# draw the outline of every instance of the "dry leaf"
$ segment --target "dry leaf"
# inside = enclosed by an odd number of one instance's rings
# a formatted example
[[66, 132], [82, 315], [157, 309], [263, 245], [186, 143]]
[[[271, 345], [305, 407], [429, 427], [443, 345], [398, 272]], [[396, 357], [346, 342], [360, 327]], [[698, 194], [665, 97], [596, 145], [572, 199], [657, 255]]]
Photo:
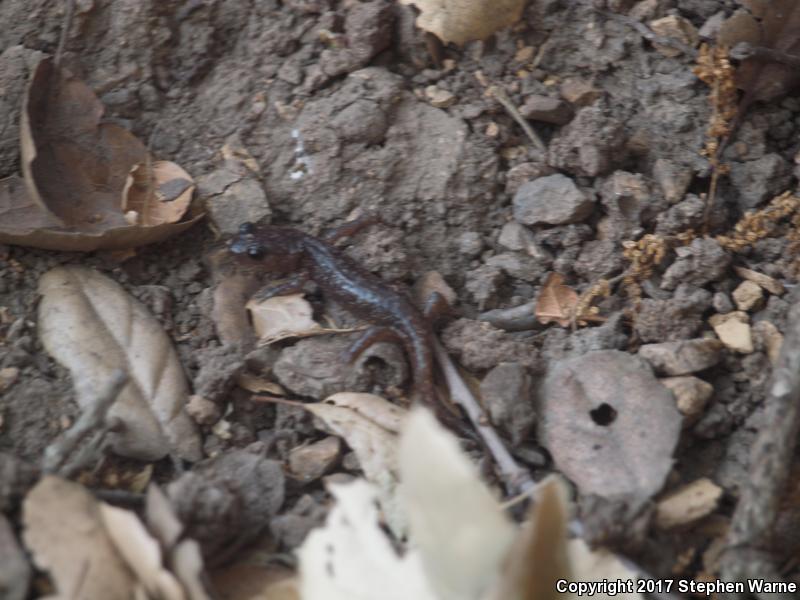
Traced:
[[210, 576], [215, 589], [219, 590], [220, 600], [301, 600], [299, 588], [299, 579], [295, 577], [292, 571], [279, 567], [244, 563], [240, 563], [211, 572]]
[[[793, 89], [800, 79], [796, 68], [784, 64], [753, 59], [743, 61], [737, 72], [738, 86], [747, 92], [752, 91], [752, 99], [766, 102], [781, 97]], [[772, 0], [762, 20], [762, 40], [761, 45], [790, 54], [798, 54], [800, 50], [800, 5], [794, 0]]]
[[539, 440], [551, 453], [558, 468], [579, 486], [582, 492], [608, 497], [627, 493], [647, 498], [659, 491], [672, 465], [672, 457], [681, 429], [682, 421], [671, 392], [658, 382], [649, 366], [640, 358], [616, 350], [601, 350], [559, 362], [549, 372], [542, 390], [539, 411]]
[[[36, 66], [29, 85], [22, 114], [20, 131], [24, 187], [20, 187], [18, 177], [10, 178], [0, 183], [0, 242], [61, 250], [125, 249], [162, 240], [187, 228], [201, 218], [202, 214], [193, 214], [183, 223], [162, 222], [151, 227], [133, 226], [126, 220], [122, 206], [129, 187], [129, 175], [137, 166], [149, 164], [150, 159], [142, 143], [127, 130], [115, 124], [102, 122], [103, 106], [88, 86], [67, 72], [56, 68], [51, 59], [45, 59]], [[190, 196], [191, 178], [181, 170], [179, 175], [169, 175], [169, 182], [156, 177], [149, 188], [167, 198], [176, 198], [173, 211], [182, 203], [184, 213]]]
[[560, 273], [552, 272], [547, 277], [536, 301], [535, 314], [539, 323], [546, 324], [554, 321], [563, 327], [570, 326], [572, 313], [579, 299], [578, 294], [571, 288], [563, 284], [564, 278]]
[[692, 523], [706, 516], [715, 510], [722, 495], [723, 490], [707, 478], [701, 478], [671, 493], [659, 502], [656, 509], [656, 525], [662, 529], [668, 529]]
[[[613, 582], [622, 581], [624, 586], [630, 580], [634, 586], [640, 575], [628, 566], [617, 556], [611, 552], [602, 548], [592, 551], [581, 538], [569, 540], [567, 548], [574, 579], [588, 586], [603, 581]], [[626, 589], [622, 587], [616, 595], [598, 593], [593, 596], [596, 600], [607, 598], [617, 600], [643, 600], [643, 596], [636, 592], [620, 591]], [[585, 598], [586, 594], [580, 597]]]
[[407, 410], [387, 401], [383, 397], [366, 393], [345, 392], [332, 395], [325, 399], [324, 403], [351, 410], [388, 431], [397, 434], [400, 430], [407, 416]]
[[135, 574], [149, 595], [167, 600], [184, 600], [185, 596], [180, 585], [174, 576], [163, 568], [160, 546], [145, 528], [135, 514], [126, 510], [99, 503], [99, 513], [107, 533], [119, 553]]
[[135, 224], [149, 227], [162, 224], [178, 222], [188, 210], [195, 187], [191, 176], [177, 164], [166, 161], [158, 161], [151, 164], [147, 163], [137, 165], [129, 175], [122, 196], [122, 210], [125, 215], [131, 212], [136, 214]]
[[119, 454], [143, 460], [158, 460], [171, 451], [185, 459], [195, 461], [201, 457], [200, 438], [193, 422], [183, 410], [188, 397], [188, 387], [182, 366], [169, 338], [143, 305], [127, 293], [114, 281], [91, 269], [69, 266], [52, 269], [40, 278], [39, 291], [43, 296], [39, 308], [39, 334], [44, 346], [53, 357], [70, 370], [78, 404], [84, 406], [93, 400], [96, 390], [108, 380], [115, 369], [122, 369], [130, 375], [130, 381], [123, 389], [109, 414], [121, 420], [124, 426], [121, 431], [110, 433], [112, 448]]
[[536, 486], [535, 500], [532, 504], [528, 520], [521, 528], [511, 550], [499, 585], [492, 595], [493, 600], [554, 600], [564, 595], [555, 590], [558, 579], [573, 580], [567, 550], [567, 532], [570, 514], [567, 486], [558, 475], [550, 475]]
[[304, 299], [303, 294], [293, 294], [274, 297], [262, 301], [250, 300], [245, 306], [250, 312], [253, 325], [261, 343], [267, 343], [291, 336], [303, 335], [321, 330], [320, 325], [313, 320], [313, 310], [310, 304]]
[[262, 393], [266, 393], [279, 396], [286, 396], [286, 390], [280, 384], [252, 374], [247, 372], [237, 373], [235, 379], [237, 385], [243, 389], [257, 394]]
[[445, 43], [451, 42], [460, 45], [470, 41], [485, 39], [499, 30], [512, 25], [520, 19], [527, 0], [400, 0], [402, 4], [414, 4], [421, 12], [415, 23], [419, 28], [434, 34]]
[[[214, 302], [212, 310], [212, 318], [215, 324], [217, 334], [225, 344], [241, 344], [248, 345], [254, 341], [253, 328], [250, 323], [245, 305], [262, 284], [254, 274], [235, 274], [224, 277], [217, 285], [214, 290]], [[216, 261], [223, 260], [217, 255], [211, 258]]]
[[337, 501], [328, 516], [324, 527], [312, 531], [298, 551], [301, 597], [305, 600], [410, 600], [443, 600], [433, 593], [424, 575], [418, 554], [412, 550], [399, 556], [381, 528], [376, 502], [377, 493], [366, 481], [357, 480], [345, 485], [330, 485], [330, 493]]
[[515, 533], [514, 527], [504, 514], [499, 504], [480, 479], [474, 465], [463, 455], [454, 436], [445, 430], [428, 410], [417, 408], [410, 413], [400, 440], [398, 455], [401, 482], [400, 499], [407, 514], [411, 539], [419, 552], [427, 578], [440, 600], [466, 600], [483, 598], [496, 581], [502, 563], [512, 544]]
[[79, 598], [87, 600], [130, 600], [137, 580], [116, 550], [100, 517], [98, 503], [82, 486], [53, 476], [45, 476], [29, 493], [23, 504], [24, 541], [31, 552], [38, 568], [50, 573], [61, 598]]
[[[375, 484], [379, 491], [383, 508], [390, 526], [396, 534], [403, 534], [406, 523], [396, 505], [397, 468], [396, 461], [397, 434], [383, 425], [387, 423], [395, 423], [399, 417], [398, 412], [402, 410], [380, 397], [367, 394], [335, 394], [321, 403], [303, 404], [302, 406], [321, 419], [330, 430], [344, 439], [355, 454], [367, 480]], [[362, 410], [353, 408], [360, 402], [369, 407]]]

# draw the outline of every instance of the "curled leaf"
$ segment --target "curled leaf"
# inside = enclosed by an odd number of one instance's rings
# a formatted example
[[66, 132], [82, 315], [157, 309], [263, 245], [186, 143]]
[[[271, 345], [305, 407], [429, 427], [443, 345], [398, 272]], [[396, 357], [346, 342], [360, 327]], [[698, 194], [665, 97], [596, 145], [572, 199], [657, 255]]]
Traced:
[[399, 0], [404, 4], [414, 4], [421, 12], [416, 22], [418, 27], [435, 35], [445, 43], [451, 42], [461, 45], [469, 41], [485, 39], [499, 30], [514, 24], [520, 19], [527, 0]]
[[65, 70], [57, 68], [50, 58], [38, 63], [29, 84], [21, 118], [21, 149], [24, 187], [15, 176], [0, 183], [0, 242], [59, 250], [86, 251], [101, 249], [125, 249], [163, 240], [182, 231], [198, 221], [203, 215], [191, 210], [185, 219], [194, 187], [192, 179], [179, 167], [170, 163], [157, 163], [155, 169], [143, 144], [129, 131], [118, 125], [102, 121], [104, 107], [87, 85]]
[[569, 326], [572, 314], [579, 299], [578, 294], [571, 288], [563, 284], [564, 278], [560, 273], [552, 272], [547, 277], [536, 301], [535, 314], [540, 323], [544, 324], [555, 322], [564, 327]]
[[93, 400], [95, 390], [107, 381], [114, 370], [121, 369], [129, 373], [130, 381], [123, 389], [109, 414], [122, 422], [122, 429], [111, 434], [112, 448], [119, 454], [143, 460], [158, 460], [171, 451], [188, 460], [198, 460], [201, 456], [199, 436], [193, 423], [183, 409], [188, 397], [188, 387], [181, 363], [169, 339], [156, 319], [149, 314], [145, 307], [109, 278], [91, 269], [69, 266], [52, 269], [40, 278], [39, 288], [42, 298], [39, 308], [39, 334], [44, 346], [53, 357], [70, 370], [78, 404], [84, 406]]

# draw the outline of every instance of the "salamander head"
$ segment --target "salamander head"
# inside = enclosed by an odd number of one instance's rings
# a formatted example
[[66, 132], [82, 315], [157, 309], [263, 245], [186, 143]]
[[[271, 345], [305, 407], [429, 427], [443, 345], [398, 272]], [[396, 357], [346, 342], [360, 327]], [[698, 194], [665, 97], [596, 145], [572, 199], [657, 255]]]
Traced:
[[267, 250], [262, 242], [258, 238], [258, 231], [256, 226], [250, 222], [246, 222], [240, 225], [238, 233], [230, 242], [229, 248], [232, 254], [246, 256], [254, 260], [260, 260], [266, 255]]

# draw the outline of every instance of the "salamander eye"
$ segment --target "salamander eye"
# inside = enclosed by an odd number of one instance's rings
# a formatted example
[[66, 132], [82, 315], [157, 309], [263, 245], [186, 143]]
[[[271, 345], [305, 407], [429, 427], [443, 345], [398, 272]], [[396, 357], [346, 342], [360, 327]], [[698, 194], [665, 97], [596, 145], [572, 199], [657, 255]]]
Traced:
[[252, 259], [256, 260], [262, 258], [265, 254], [265, 250], [262, 245], [255, 244], [251, 245], [247, 248], [247, 255]]
[[240, 225], [238, 230], [240, 235], [247, 235], [255, 233], [255, 225], [251, 222], [245, 222]]

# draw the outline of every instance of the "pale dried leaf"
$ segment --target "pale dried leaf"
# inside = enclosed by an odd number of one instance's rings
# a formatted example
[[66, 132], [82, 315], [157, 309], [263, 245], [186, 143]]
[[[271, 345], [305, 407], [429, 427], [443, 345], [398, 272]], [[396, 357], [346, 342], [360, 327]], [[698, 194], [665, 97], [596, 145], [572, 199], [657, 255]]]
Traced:
[[204, 576], [204, 566], [199, 544], [195, 540], [187, 539], [179, 543], [171, 552], [170, 563], [175, 574], [182, 584], [189, 600], [212, 600], [203, 583]]
[[313, 307], [304, 299], [303, 294], [293, 294], [270, 298], [263, 301], [250, 300], [245, 306], [251, 315], [253, 326], [260, 341], [264, 342], [290, 336], [301, 335], [320, 330], [320, 325], [313, 320]]
[[39, 334], [44, 346], [53, 357], [70, 370], [78, 404], [84, 407], [94, 400], [95, 391], [106, 383], [117, 368], [129, 373], [130, 381], [123, 389], [109, 414], [121, 420], [124, 426], [121, 431], [110, 434], [112, 448], [119, 454], [143, 460], [158, 460], [171, 451], [188, 460], [198, 460], [201, 456], [199, 435], [193, 422], [183, 410], [188, 397], [188, 387], [181, 363], [169, 339], [156, 319], [150, 315], [146, 308], [111, 279], [93, 270], [75, 266], [53, 268], [40, 278]]
[[470, 41], [485, 39], [501, 29], [512, 25], [520, 19], [527, 0], [399, 0], [404, 4], [414, 4], [421, 12], [416, 22], [419, 28], [434, 34], [445, 43], [451, 42], [460, 45]]
[[183, 525], [177, 517], [169, 500], [160, 488], [155, 483], [150, 485], [147, 491], [145, 506], [145, 516], [148, 527], [156, 537], [163, 548], [169, 550], [175, 546], [184, 529]]
[[299, 586], [299, 579], [292, 572], [285, 568], [255, 564], [240, 563], [212, 571], [210, 575], [214, 588], [223, 592], [225, 600], [301, 600]]
[[407, 513], [411, 538], [420, 554], [427, 577], [440, 600], [466, 600], [482, 598], [496, 582], [501, 565], [513, 542], [516, 531], [491, 493], [481, 481], [476, 468], [460, 451], [457, 440], [439, 424], [429, 410], [417, 407], [409, 416], [400, 439], [398, 458], [401, 479], [400, 500]]
[[558, 579], [573, 580], [567, 552], [567, 532], [571, 509], [566, 485], [558, 475], [551, 475], [536, 485], [535, 501], [531, 506], [528, 520], [521, 527], [504, 568], [499, 586], [491, 596], [492, 600], [555, 600], [564, 596], [555, 589]]
[[365, 481], [357, 480], [348, 484], [330, 486], [330, 492], [337, 502], [331, 510], [324, 527], [312, 531], [298, 551], [301, 597], [305, 600], [442, 600], [433, 593], [426, 579], [417, 552], [410, 550], [399, 556], [381, 528], [376, 502], [377, 492]]
[[656, 509], [656, 525], [662, 529], [669, 529], [692, 523], [712, 513], [716, 508], [723, 492], [721, 488], [707, 478], [702, 478], [688, 484], [673, 492], [658, 502]]
[[[624, 564], [618, 556], [604, 549], [591, 550], [583, 539], [577, 538], [569, 541], [567, 547], [569, 559], [573, 574], [573, 580], [587, 583], [594, 582], [623, 580], [623, 582], [632, 581], [634, 586], [639, 577], [638, 573]], [[612, 596], [600, 593], [591, 597], [596, 600], [644, 600], [642, 595], [636, 592], [630, 592], [624, 591]]]
[[98, 503], [82, 486], [54, 476], [45, 476], [28, 494], [23, 504], [24, 540], [38, 568], [50, 574], [61, 597], [91, 600], [130, 600], [136, 579], [116, 550], [100, 517]]
[[188, 210], [195, 187], [192, 177], [177, 164], [167, 161], [157, 161], [151, 164], [147, 162], [136, 166], [128, 176], [123, 194], [122, 211], [125, 213], [134, 212], [136, 216], [135, 224], [147, 227], [178, 222]]
[[558, 362], [549, 372], [542, 389], [540, 410], [539, 439], [552, 455], [558, 468], [584, 492], [608, 497], [627, 493], [648, 498], [659, 491], [673, 464], [672, 455], [680, 434], [682, 422], [671, 392], [658, 382], [649, 366], [640, 358], [616, 350], [601, 350]]
[[267, 393], [280, 396], [286, 396], [286, 391], [280, 384], [252, 374], [244, 372], [236, 375], [236, 384], [243, 389], [255, 393]]
[[552, 272], [547, 277], [536, 301], [535, 315], [540, 323], [544, 324], [555, 322], [564, 327], [570, 326], [572, 313], [579, 299], [578, 294], [571, 288], [563, 284], [564, 278], [560, 273]]
[[337, 406], [327, 402], [308, 404], [302, 406], [322, 420], [331, 431], [345, 440], [356, 456], [367, 480], [376, 485], [380, 493], [381, 503], [391, 529], [399, 536], [404, 532], [406, 524], [402, 512], [398, 509], [396, 492], [397, 480], [397, 434], [381, 425], [387, 420], [387, 415], [394, 414], [395, 409], [384, 406], [391, 404], [382, 398], [373, 395], [370, 401], [370, 414], [379, 414], [380, 423], [353, 408], [346, 406]]
[[377, 395], [365, 393], [344, 392], [331, 395], [325, 399], [324, 403], [353, 410], [360, 415], [392, 433], [399, 433], [408, 411], [392, 403]]
[[167, 600], [184, 600], [185, 596], [180, 585], [173, 575], [163, 568], [160, 545], [148, 532], [135, 514], [126, 510], [100, 503], [99, 508], [101, 519], [111, 540], [120, 554], [150, 595]]

